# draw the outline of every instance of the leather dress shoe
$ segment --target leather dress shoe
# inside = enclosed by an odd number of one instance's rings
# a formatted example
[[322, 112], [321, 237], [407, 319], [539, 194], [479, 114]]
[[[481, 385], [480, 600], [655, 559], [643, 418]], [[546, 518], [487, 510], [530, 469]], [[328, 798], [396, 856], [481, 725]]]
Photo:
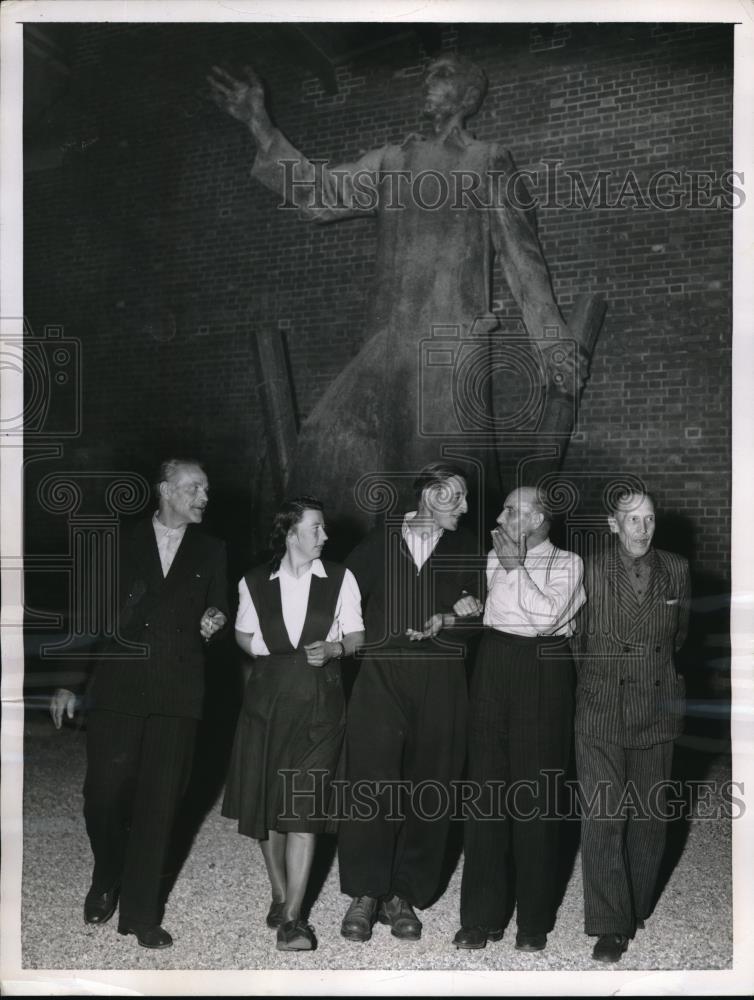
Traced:
[[592, 956], [595, 960], [607, 963], [614, 963], [619, 961], [626, 950], [628, 946], [628, 936], [617, 934], [603, 934], [598, 939], [594, 947]]
[[112, 916], [117, 906], [118, 892], [117, 887], [103, 893], [100, 893], [91, 888], [87, 894], [84, 905], [84, 921], [89, 924], [105, 924]]
[[490, 930], [479, 926], [473, 926], [471, 927], [461, 927], [454, 937], [453, 943], [457, 948], [468, 949], [481, 949], [485, 947], [488, 941], [493, 942], [500, 941], [503, 936], [503, 929]]
[[151, 949], [162, 949], [172, 946], [173, 940], [170, 934], [159, 925], [147, 926], [130, 925], [119, 922], [118, 929], [118, 933], [125, 935], [134, 934], [140, 946]]
[[277, 929], [283, 922], [283, 916], [282, 914], [284, 903], [282, 902], [273, 901], [270, 906], [266, 919], [267, 926], [272, 929]]
[[517, 950], [527, 952], [537, 952], [545, 949], [547, 942], [547, 934], [529, 934], [518, 930], [516, 937], [516, 942], [515, 946]]
[[390, 899], [382, 900], [378, 912], [378, 919], [381, 923], [390, 925], [392, 935], [400, 939], [417, 940], [421, 937], [422, 926], [412, 906], [406, 901], [394, 895]]
[[361, 896], [353, 899], [343, 919], [341, 926], [341, 935], [348, 940], [364, 942], [370, 939], [372, 935], [372, 928], [376, 919], [377, 899], [369, 896]]
[[283, 951], [295, 951], [314, 950], [316, 946], [316, 941], [312, 927], [307, 923], [299, 919], [282, 922], [277, 929], [277, 936], [276, 949]]

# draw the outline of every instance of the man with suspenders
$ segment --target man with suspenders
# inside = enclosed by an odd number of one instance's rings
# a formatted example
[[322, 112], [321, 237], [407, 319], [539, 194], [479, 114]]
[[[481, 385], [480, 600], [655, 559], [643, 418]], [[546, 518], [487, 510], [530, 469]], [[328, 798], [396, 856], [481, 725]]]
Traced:
[[493, 546], [487, 561], [488, 592], [484, 612], [485, 629], [471, 681], [469, 713], [468, 780], [480, 787], [476, 807], [467, 811], [464, 844], [464, 866], [461, 895], [461, 927], [453, 941], [458, 948], [475, 949], [501, 938], [514, 901], [517, 907], [516, 949], [529, 952], [543, 950], [554, 921], [559, 823], [553, 818], [557, 803], [552, 799], [556, 775], [568, 767], [572, 733], [573, 683], [569, 642], [573, 618], [585, 599], [582, 560], [576, 554], [556, 548], [549, 540], [551, 516], [543, 496], [533, 487], [521, 487], [509, 493], [492, 535]]

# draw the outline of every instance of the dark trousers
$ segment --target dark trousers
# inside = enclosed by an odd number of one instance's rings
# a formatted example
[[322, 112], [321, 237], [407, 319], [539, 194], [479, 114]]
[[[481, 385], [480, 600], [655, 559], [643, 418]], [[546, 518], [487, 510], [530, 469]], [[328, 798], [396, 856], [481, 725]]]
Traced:
[[380, 897], [394, 894], [421, 908], [430, 905], [438, 891], [447, 842], [452, 805], [450, 782], [459, 779], [465, 754], [467, 693], [464, 660], [397, 658], [389, 661], [364, 659], [348, 707], [346, 733], [346, 773], [349, 784], [407, 781], [408, 793], [397, 809], [386, 791], [376, 799], [376, 814], [365, 820], [351, 819], [342, 822], [339, 833], [339, 864], [341, 888], [346, 895]]
[[465, 826], [461, 908], [461, 924], [497, 929], [503, 926], [516, 900], [518, 929], [527, 934], [548, 933], [554, 922], [560, 824], [557, 799], [569, 761], [573, 697], [572, 665], [569, 650], [563, 639], [521, 638], [490, 630], [483, 637], [472, 677], [469, 716], [468, 780], [481, 786], [490, 781], [479, 801], [479, 811], [494, 818], [480, 818], [469, 810]]
[[[625, 748], [576, 733], [576, 762], [582, 801], [582, 830], [581, 847], [585, 910], [585, 930], [588, 935], [615, 933], [630, 937], [634, 935], [637, 920], [644, 920], [650, 914], [666, 837], [666, 821], [664, 817], [665, 791], [661, 783], [670, 779], [674, 743], [666, 742], [642, 749]], [[587, 806], [594, 797], [594, 805]]]
[[177, 809], [190, 775], [196, 728], [195, 719], [159, 716], [138, 717], [97, 709], [87, 717], [87, 770], [84, 787], [84, 815], [94, 858], [93, 887], [102, 893], [120, 885], [120, 919], [125, 923], [150, 926], [161, 923], [160, 883]]

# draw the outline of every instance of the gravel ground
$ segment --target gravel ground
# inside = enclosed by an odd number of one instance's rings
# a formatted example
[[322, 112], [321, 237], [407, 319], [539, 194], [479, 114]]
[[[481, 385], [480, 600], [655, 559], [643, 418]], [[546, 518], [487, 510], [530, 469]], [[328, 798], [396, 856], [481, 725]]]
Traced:
[[[514, 951], [515, 925], [511, 922], [502, 941], [479, 951], [459, 951], [450, 944], [457, 927], [462, 862], [456, 864], [446, 891], [436, 904], [420, 914], [424, 927], [420, 942], [403, 942], [392, 938], [387, 927], [377, 925], [369, 944], [348, 943], [339, 936], [339, 924], [349, 901], [339, 891], [336, 858], [323, 870], [323, 880], [309, 915], [319, 940], [316, 952], [303, 954], [277, 952], [274, 934], [264, 924], [269, 892], [261, 854], [255, 843], [238, 835], [232, 822], [221, 817], [217, 800], [204, 818], [170, 896], [163, 924], [175, 938], [174, 948], [156, 952], [138, 947], [134, 938], [117, 935], [115, 919], [98, 929], [83, 924], [82, 905], [91, 874], [91, 858], [83, 821], [81, 788], [85, 763], [84, 734], [69, 727], [57, 734], [48, 722], [37, 716], [26, 723], [22, 943], [24, 969], [174, 970], [378, 970], [596, 970], [590, 954], [594, 940], [584, 935], [580, 859], [577, 853], [555, 926], [544, 952], [532, 955]], [[690, 824], [674, 824], [669, 837], [670, 872], [662, 894], [645, 930], [639, 931], [620, 964], [621, 970], [718, 970], [732, 967], [731, 867], [731, 821], [694, 819]], [[722, 782], [729, 776], [730, 758], [681, 748], [676, 756], [684, 776]]]

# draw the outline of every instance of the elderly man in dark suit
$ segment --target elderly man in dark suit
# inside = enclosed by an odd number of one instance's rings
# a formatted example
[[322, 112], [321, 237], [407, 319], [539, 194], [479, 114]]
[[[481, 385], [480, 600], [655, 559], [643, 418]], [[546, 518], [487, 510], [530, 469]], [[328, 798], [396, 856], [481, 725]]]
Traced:
[[586, 563], [587, 603], [582, 611], [576, 642], [578, 673], [575, 725], [576, 762], [582, 795], [582, 858], [586, 933], [598, 937], [592, 956], [601, 962], [617, 962], [650, 912], [665, 841], [662, 783], [670, 778], [674, 739], [681, 733], [684, 708], [684, 680], [675, 670], [674, 655], [684, 642], [688, 626], [690, 583], [687, 559], [652, 547], [655, 524], [655, 504], [647, 493], [627, 491], [620, 495], [607, 521], [616, 543]]
[[[135, 935], [140, 945], [150, 948], [170, 947], [172, 936], [161, 927], [160, 881], [179, 802], [186, 788], [192, 761], [197, 721], [201, 716], [204, 688], [204, 645], [226, 623], [227, 601], [225, 544], [198, 531], [208, 500], [208, 477], [195, 460], [172, 459], [162, 463], [157, 486], [160, 509], [121, 538], [118, 574], [118, 642], [104, 641], [87, 694], [87, 771], [84, 788], [84, 815], [94, 857], [93, 880], [84, 905], [84, 920], [91, 925], [108, 922], [120, 900], [118, 931]], [[52, 697], [51, 714], [58, 729], [64, 714], [73, 717], [76, 695], [61, 688]], [[135, 656], [123, 657], [123, 640], [134, 645]]]

